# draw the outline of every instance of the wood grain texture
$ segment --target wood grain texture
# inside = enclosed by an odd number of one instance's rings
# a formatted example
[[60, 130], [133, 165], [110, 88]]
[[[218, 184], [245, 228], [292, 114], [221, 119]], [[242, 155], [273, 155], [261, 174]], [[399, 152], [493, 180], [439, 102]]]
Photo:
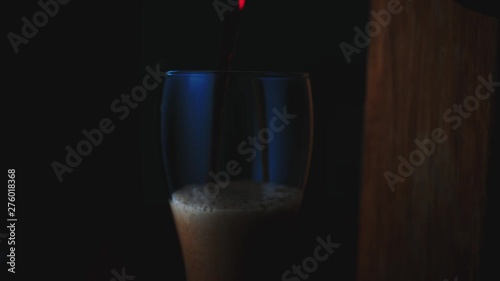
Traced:
[[[400, 2], [404, 9], [400, 14], [392, 15], [390, 23], [377, 36], [372, 38], [369, 48], [365, 118], [361, 204], [359, 224], [358, 262], [357, 279], [375, 281], [420, 280], [424, 281], [463, 280], [477, 280], [481, 239], [481, 223], [484, 215], [485, 189], [494, 94], [480, 102], [478, 108], [458, 126], [456, 122], [447, 122], [442, 115], [455, 104], [462, 104], [467, 96], [474, 95], [480, 75], [486, 78], [493, 72], [493, 80], [498, 81], [494, 71], [498, 48], [496, 40], [498, 23], [496, 19], [471, 11], [452, 1], [413, 0]], [[434, 128], [443, 128], [448, 140], [436, 145], [435, 151], [402, 182], [397, 182], [393, 193], [384, 176], [386, 170], [398, 175], [399, 155], [408, 160], [411, 152], [416, 149], [415, 139], [423, 140], [430, 137]], [[372, 0], [372, 10], [379, 11], [386, 8], [389, 0]], [[450, 116], [459, 115], [453, 112]]]

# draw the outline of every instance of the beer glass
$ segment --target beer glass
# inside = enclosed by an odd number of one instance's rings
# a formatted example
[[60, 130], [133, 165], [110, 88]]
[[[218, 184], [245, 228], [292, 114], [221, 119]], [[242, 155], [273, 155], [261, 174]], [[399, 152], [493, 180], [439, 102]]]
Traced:
[[217, 281], [280, 280], [282, 271], [291, 265], [284, 262], [294, 246], [286, 243], [293, 234], [293, 222], [300, 206], [310, 164], [313, 133], [313, 111], [309, 76], [305, 73], [197, 71], [168, 71], [166, 75], [160, 108], [160, 130], [162, 154], [170, 204], [179, 237], [188, 281]]

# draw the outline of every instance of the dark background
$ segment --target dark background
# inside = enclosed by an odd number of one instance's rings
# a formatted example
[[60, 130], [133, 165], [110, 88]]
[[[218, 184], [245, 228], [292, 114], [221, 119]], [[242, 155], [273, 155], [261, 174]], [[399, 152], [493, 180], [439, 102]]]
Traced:
[[[154, 91], [122, 122], [110, 109], [111, 102], [141, 83], [145, 65], [160, 63], [162, 70], [181, 69], [214, 69], [217, 64], [222, 25], [210, 0], [172, 1], [116, 1], [94, 2], [74, 0], [60, 7], [59, 13], [15, 54], [7, 38], [2, 41], [5, 56], [3, 78], [7, 86], [3, 89], [4, 127], [4, 171], [8, 168], [16, 168], [16, 280], [25, 280], [28, 275], [51, 280], [110, 280], [112, 268], [120, 272], [122, 267], [137, 280], [183, 280], [183, 265], [161, 173], [157, 143], [157, 104], [161, 90]], [[325, 1], [247, 0], [234, 67], [239, 70], [305, 71], [311, 73], [315, 119], [315, 139], [311, 174], [301, 212], [301, 244], [295, 245], [298, 264], [313, 251], [318, 236], [332, 235], [332, 240], [343, 245], [326, 261], [321, 263], [308, 280], [354, 280], [355, 274], [358, 196], [360, 177], [363, 101], [365, 89], [366, 50], [352, 56], [352, 63], [347, 63], [339, 47], [341, 41], [353, 45], [354, 26], [364, 27], [368, 19], [369, 1], [337, 1], [333, 10]], [[104, 139], [60, 184], [51, 166], [52, 161], [64, 163], [66, 145], [73, 147], [84, 138], [80, 130], [97, 128], [100, 120], [106, 117], [112, 119], [117, 128]], [[8, 1], [2, 11], [4, 34], [12, 32], [20, 35], [23, 15], [30, 19], [40, 8], [36, 1]], [[3, 240], [0, 246], [4, 252], [6, 244]]]

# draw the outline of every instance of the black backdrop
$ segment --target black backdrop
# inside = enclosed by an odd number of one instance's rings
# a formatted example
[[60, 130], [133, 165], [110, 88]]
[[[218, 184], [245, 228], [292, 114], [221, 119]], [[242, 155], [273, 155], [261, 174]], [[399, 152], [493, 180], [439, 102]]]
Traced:
[[[50, 280], [111, 280], [113, 268], [119, 272], [125, 266], [127, 274], [136, 276], [135, 280], [183, 280], [183, 270], [179, 247], [166, 197], [156, 144], [156, 106], [159, 90], [149, 93], [148, 98], [123, 121], [109, 109], [111, 102], [141, 83], [145, 66], [160, 63], [162, 70], [179, 69], [212, 69], [216, 67], [222, 24], [210, 0], [172, 1], [116, 1], [94, 2], [73, 0], [60, 7], [57, 14], [26, 44], [21, 44], [17, 55], [6, 36], [2, 42], [5, 56], [3, 78], [7, 86], [3, 89], [4, 127], [4, 169], [16, 168], [16, 280], [29, 280], [27, 275]], [[355, 275], [357, 217], [362, 128], [362, 118], [366, 64], [366, 49], [352, 56], [352, 63], [347, 63], [338, 45], [342, 40], [352, 45], [355, 26], [363, 27], [368, 19], [369, 8], [368, 1], [343, 1], [327, 5], [324, 1], [248, 0], [243, 18], [235, 69], [253, 70], [305, 71], [311, 73], [313, 96], [315, 108], [315, 138], [312, 168], [301, 214], [301, 244], [295, 245], [298, 263], [316, 247], [316, 237], [331, 234], [334, 241], [343, 244], [308, 280], [353, 280]], [[102, 118], [111, 118], [116, 128], [70, 173], [65, 173], [61, 184], [50, 165], [54, 160], [64, 164], [67, 144], [74, 148], [84, 137], [80, 131], [97, 128]], [[22, 17], [30, 19], [40, 8], [36, 1], [8, 1], [2, 11], [4, 34], [11, 32], [21, 35]], [[2, 274], [6, 271], [5, 262], [6, 240], [2, 240]]]

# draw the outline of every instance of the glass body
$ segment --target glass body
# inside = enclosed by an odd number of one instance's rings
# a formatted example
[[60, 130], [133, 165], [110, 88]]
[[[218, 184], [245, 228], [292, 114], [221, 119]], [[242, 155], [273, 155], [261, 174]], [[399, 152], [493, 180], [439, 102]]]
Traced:
[[279, 280], [283, 272], [292, 265], [286, 258], [292, 249], [289, 244], [293, 235], [293, 221], [301, 202], [311, 158], [313, 123], [312, 100], [308, 75], [303, 73], [184, 71], [169, 71], [166, 76], [161, 105], [160, 133], [164, 167], [169, 193], [169, 200], [180, 241], [188, 281], [214, 281]]

